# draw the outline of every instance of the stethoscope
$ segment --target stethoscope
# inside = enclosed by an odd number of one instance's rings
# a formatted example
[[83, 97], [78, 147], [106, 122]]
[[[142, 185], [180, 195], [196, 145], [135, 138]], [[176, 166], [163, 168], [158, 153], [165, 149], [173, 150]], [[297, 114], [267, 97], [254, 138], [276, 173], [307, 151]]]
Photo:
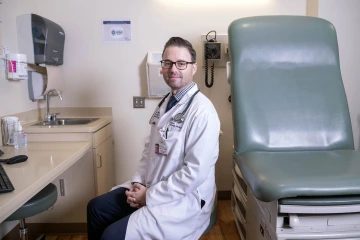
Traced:
[[[191, 97], [188, 103], [187, 104], [186, 108], [180, 113], [178, 113], [174, 116], [172, 120], [173, 120], [179, 123], [183, 123], [185, 121], [185, 117], [184, 117], [193, 100], [195, 96], [200, 90], [197, 90]], [[157, 108], [150, 119], [149, 123], [152, 124], [156, 123], [152, 121], [155, 115], [158, 114], [161, 106], [167, 97], [169, 96], [170, 92], [169, 92], [160, 102], [157, 107]]]

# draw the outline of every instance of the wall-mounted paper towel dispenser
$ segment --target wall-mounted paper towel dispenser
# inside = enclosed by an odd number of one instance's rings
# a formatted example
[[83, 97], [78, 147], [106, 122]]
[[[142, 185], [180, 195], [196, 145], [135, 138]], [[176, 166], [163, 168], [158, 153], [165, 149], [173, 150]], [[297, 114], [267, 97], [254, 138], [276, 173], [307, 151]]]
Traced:
[[65, 33], [61, 26], [54, 22], [41, 16], [34, 14], [26, 14], [16, 17], [18, 46], [19, 52], [23, 53], [27, 55], [27, 63], [29, 64], [30, 71], [28, 71], [28, 91], [30, 100], [35, 101], [44, 99], [44, 95], [48, 89], [56, 88], [56, 89], [61, 91], [61, 81], [59, 73], [60, 70], [58, 66], [63, 64], [64, 47], [65, 39]]
[[162, 61], [162, 53], [160, 52], [148, 52], [147, 58], [146, 69], [147, 78], [148, 90], [148, 97], [151, 98], [161, 98], [171, 91], [171, 89], [165, 82], [163, 78], [162, 72], [162, 68], [160, 62], [161, 59]]
[[27, 56], [28, 63], [36, 64], [61, 65], [63, 64], [63, 57], [65, 37], [65, 33], [63, 29], [57, 24], [50, 20], [35, 14], [25, 14], [17, 17], [16, 22], [17, 26], [17, 30], [18, 44], [19, 52], [26, 54]]

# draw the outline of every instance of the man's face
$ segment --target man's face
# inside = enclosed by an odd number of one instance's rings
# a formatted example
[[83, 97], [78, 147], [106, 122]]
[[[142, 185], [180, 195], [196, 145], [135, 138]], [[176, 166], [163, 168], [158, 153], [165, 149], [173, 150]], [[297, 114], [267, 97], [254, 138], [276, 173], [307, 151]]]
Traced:
[[[196, 72], [197, 68], [197, 64], [196, 63], [192, 64], [188, 64], [186, 69], [180, 70], [176, 68], [174, 63], [171, 68], [167, 69], [163, 68], [163, 75], [164, 79], [168, 86], [172, 89], [172, 93], [175, 94], [183, 89], [190, 84], [193, 80], [193, 76]], [[168, 60], [174, 62], [181, 61], [192, 62], [191, 55], [187, 49], [183, 47], [169, 46], [164, 52], [163, 56], [163, 60]]]

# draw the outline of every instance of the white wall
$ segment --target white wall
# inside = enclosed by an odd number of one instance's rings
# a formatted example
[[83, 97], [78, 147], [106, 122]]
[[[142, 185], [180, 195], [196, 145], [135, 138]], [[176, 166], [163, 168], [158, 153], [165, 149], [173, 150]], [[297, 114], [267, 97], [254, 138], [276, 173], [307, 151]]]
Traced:
[[359, 97], [360, 87], [360, 35], [360, 17], [359, 13], [360, 7], [360, 1], [356, 0], [348, 0], [344, 1], [334, 0], [319, 0], [319, 17], [329, 20], [335, 26], [337, 33], [339, 48], [341, 72], [347, 96], [350, 112], [353, 129], [354, 139], [356, 149], [359, 149], [359, 139], [360, 107], [359, 103], [360, 99]]

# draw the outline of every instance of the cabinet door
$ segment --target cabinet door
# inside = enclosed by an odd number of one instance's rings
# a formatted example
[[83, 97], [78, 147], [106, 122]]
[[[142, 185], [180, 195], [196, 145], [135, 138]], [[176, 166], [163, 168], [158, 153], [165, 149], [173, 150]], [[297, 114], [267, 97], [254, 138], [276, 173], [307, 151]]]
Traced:
[[[50, 211], [45, 211], [32, 217], [26, 219], [26, 222], [31, 223], [85, 223], [87, 220], [86, 206], [91, 199], [95, 197], [94, 174], [93, 153], [90, 149], [86, 154], [52, 182], [57, 186], [58, 197], [53, 209]], [[64, 196], [61, 195], [60, 186], [60, 179], [64, 179]], [[38, 170], [42, 172], [42, 169]]]
[[97, 147], [98, 148], [93, 149], [94, 153], [95, 164], [96, 180], [96, 192], [97, 196], [98, 196], [107, 192], [115, 185], [115, 172], [113, 148], [113, 144], [112, 137], [109, 138]]

